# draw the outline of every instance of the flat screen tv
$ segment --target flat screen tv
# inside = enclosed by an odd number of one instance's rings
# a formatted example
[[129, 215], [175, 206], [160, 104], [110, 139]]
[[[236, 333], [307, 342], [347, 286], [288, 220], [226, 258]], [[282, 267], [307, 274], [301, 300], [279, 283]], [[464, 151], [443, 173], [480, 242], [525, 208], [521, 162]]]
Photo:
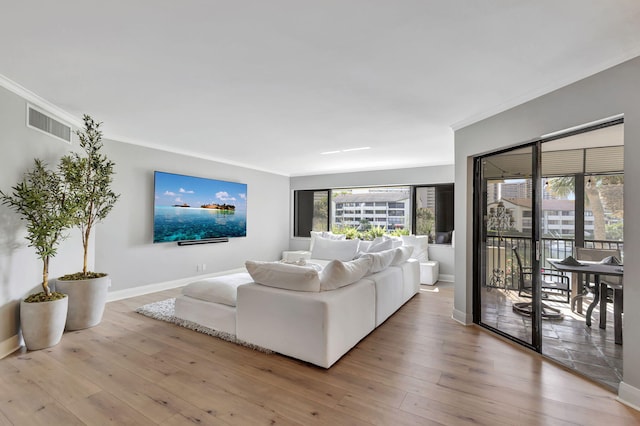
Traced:
[[247, 184], [155, 171], [154, 176], [154, 190], [155, 194], [154, 209], [154, 224], [153, 239], [154, 243], [207, 240], [224, 237], [229, 238], [246, 236], [246, 217], [247, 211], [246, 204]]

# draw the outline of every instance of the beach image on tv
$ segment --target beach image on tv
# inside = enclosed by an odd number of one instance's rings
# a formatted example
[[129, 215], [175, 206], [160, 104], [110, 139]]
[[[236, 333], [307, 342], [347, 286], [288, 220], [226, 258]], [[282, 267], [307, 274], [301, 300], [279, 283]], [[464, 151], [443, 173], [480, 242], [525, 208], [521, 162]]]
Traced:
[[183, 241], [188, 240], [200, 240], [221, 237], [246, 237], [246, 201], [247, 185], [239, 183], [161, 172], [156, 171], [154, 175], [154, 188], [155, 192], [154, 211], [154, 230], [153, 235], [154, 243]]

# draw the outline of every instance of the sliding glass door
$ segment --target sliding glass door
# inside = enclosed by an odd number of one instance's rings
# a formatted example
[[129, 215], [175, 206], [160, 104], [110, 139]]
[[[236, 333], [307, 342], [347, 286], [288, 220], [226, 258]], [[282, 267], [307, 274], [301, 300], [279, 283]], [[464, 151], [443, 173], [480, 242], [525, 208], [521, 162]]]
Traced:
[[[550, 135], [539, 141], [475, 158], [474, 207], [474, 322], [536, 351], [615, 389], [622, 377], [622, 317], [620, 304], [612, 303], [613, 289], [623, 286], [623, 280], [618, 279], [610, 287], [608, 297], [596, 298], [593, 282], [587, 274], [559, 272], [551, 260], [571, 259], [598, 261], [612, 252], [623, 261], [624, 255], [623, 229], [624, 145], [622, 118]], [[584, 257], [588, 252], [600, 258]]]
[[478, 251], [476, 258], [476, 285], [475, 310], [477, 322], [509, 338], [539, 350], [540, 340], [540, 312], [539, 265], [536, 253], [538, 204], [536, 200], [538, 176], [537, 163], [539, 145], [534, 144], [478, 158], [475, 165], [476, 240]]

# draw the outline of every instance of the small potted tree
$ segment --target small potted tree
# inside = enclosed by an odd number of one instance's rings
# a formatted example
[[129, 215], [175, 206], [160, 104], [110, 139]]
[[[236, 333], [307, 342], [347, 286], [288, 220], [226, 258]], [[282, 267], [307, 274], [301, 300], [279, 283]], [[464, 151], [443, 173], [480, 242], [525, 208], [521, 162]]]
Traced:
[[106, 301], [110, 278], [107, 274], [88, 271], [88, 253], [91, 234], [94, 226], [106, 217], [112, 209], [119, 196], [111, 190], [115, 164], [101, 153], [102, 143], [101, 123], [97, 122], [88, 115], [83, 115], [84, 129], [76, 132], [79, 138], [79, 144], [85, 154], [73, 153], [62, 157], [60, 167], [75, 209], [73, 225], [81, 230], [83, 249], [83, 267], [81, 272], [71, 274], [58, 278], [55, 288], [69, 295], [69, 307], [66, 326], [67, 331], [87, 328], [99, 324], [102, 318]]
[[26, 172], [21, 182], [14, 186], [12, 194], [6, 194], [0, 190], [0, 198], [3, 204], [13, 208], [27, 224], [27, 235], [28, 245], [35, 248], [38, 258], [43, 261], [42, 278], [42, 292], [33, 294], [21, 301], [20, 310], [21, 325], [24, 342], [29, 350], [41, 349], [56, 345], [60, 340], [64, 330], [68, 305], [68, 297], [64, 294], [51, 291], [49, 287], [49, 261], [56, 255], [58, 243], [66, 236], [62, 234], [70, 225], [72, 217], [72, 207], [68, 201], [65, 186], [58, 173], [47, 169], [43, 162], [36, 159], [34, 169]]

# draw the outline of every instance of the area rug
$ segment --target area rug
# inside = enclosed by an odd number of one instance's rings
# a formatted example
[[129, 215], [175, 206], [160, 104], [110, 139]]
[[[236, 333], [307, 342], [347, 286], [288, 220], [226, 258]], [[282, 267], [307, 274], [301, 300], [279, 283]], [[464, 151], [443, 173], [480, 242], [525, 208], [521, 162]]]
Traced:
[[135, 309], [135, 312], [154, 319], [164, 321], [170, 323], [198, 332], [259, 351], [267, 353], [274, 353], [270, 350], [241, 340], [232, 334], [212, 329], [190, 321], [175, 317], [175, 298], [172, 298], [144, 305]]

